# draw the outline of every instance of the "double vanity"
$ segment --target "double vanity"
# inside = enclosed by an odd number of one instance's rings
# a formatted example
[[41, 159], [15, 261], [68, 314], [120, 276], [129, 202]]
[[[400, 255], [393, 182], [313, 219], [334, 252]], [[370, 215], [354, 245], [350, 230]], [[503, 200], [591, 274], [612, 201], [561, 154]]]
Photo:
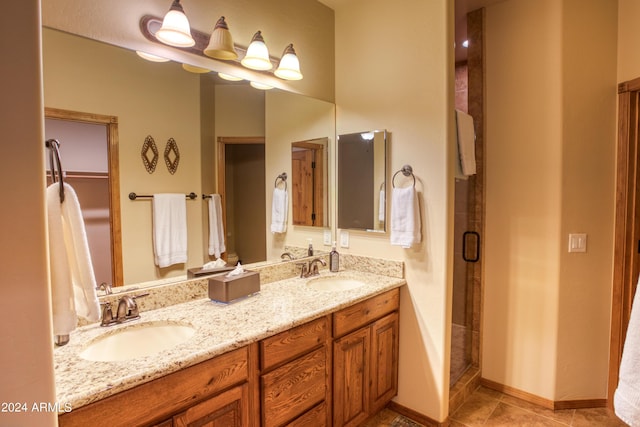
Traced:
[[[174, 426], [207, 424], [231, 426], [330, 425], [357, 425], [382, 409], [397, 392], [399, 288], [405, 284], [402, 263], [346, 255], [342, 259], [345, 270], [333, 274], [322, 268], [318, 276], [299, 278], [292, 262], [260, 267], [261, 283], [260, 293], [229, 304], [216, 303], [207, 298], [207, 278], [144, 289], [149, 295], [139, 299], [141, 319], [102, 328], [99, 323], [83, 326], [71, 334], [71, 343], [54, 351], [57, 399], [73, 410], [59, 415], [60, 426], [89, 425], [151, 425]], [[100, 300], [117, 301], [123, 294], [104, 296]], [[143, 292], [132, 290], [126, 293], [134, 296]]]

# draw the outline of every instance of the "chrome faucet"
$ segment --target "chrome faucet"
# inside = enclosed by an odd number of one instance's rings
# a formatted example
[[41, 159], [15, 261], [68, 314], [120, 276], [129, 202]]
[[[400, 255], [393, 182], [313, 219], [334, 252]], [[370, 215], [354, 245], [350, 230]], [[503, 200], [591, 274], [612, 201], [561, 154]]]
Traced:
[[125, 295], [119, 299], [115, 318], [114, 317], [110, 301], [103, 303], [101, 326], [109, 326], [115, 324], [119, 324], [128, 321], [140, 318], [139, 309], [135, 300], [138, 298], [150, 295], [147, 293], [134, 296]]

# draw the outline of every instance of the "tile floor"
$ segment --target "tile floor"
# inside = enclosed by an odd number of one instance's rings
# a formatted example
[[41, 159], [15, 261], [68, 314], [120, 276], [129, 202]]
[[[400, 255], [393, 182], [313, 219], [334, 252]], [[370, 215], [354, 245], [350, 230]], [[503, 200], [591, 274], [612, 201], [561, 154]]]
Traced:
[[[561, 426], [584, 427], [623, 427], [628, 426], [618, 419], [612, 412], [605, 408], [575, 409], [554, 411], [534, 405], [525, 401], [480, 386], [456, 412], [449, 417], [450, 427], [478, 427], [482, 426], [503, 427], [516, 427], [521, 426], [532, 427]], [[386, 409], [368, 422], [362, 427], [421, 427], [422, 425], [414, 422], [390, 410]]]
[[520, 426], [562, 426], [585, 427], [623, 427], [627, 425], [619, 420], [612, 412], [605, 408], [600, 408], [559, 410], [555, 411], [537, 406], [527, 402], [480, 386], [455, 413], [450, 416], [450, 427], [503, 426], [515, 427]]

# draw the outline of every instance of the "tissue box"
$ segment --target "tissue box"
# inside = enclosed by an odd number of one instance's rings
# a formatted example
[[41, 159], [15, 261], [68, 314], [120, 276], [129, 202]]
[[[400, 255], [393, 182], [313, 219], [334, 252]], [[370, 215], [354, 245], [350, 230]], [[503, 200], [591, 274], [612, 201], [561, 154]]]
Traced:
[[239, 275], [228, 277], [224, 275], [219, 276], [208, 279], [208, 295], [211, 300], [228, 303], [240, 298], [256, 293], [260, 290], [260, 277], [258, 272], [248, 270]]

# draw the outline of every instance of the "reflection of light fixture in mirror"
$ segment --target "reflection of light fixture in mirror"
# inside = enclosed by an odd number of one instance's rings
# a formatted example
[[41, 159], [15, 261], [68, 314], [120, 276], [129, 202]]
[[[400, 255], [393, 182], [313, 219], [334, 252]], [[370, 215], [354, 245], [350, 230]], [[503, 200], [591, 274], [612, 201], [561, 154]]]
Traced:
[[248, 68], [256, 70], [270, 70], [273, 66], [269, 58], [269, 54], [268, 49], [261, 34], [261, 31], [257, 31], [254, 35], [248, 48], [245, 56], [241, 61], [242, 65]]
[[244, 79], [242, 78], [219, 72], [218, 75], [221, 78], [225, 80], [232, 81], [241, 81]]
[[273, 87], [268, 85], [252, 81], [251, 80], [250, 85], [253, 87], [257, 89], [264, 90], [268, 90], [273, 89]]
[[469, 40], [464, 40], [462, 43], [462, 45], [464, 48], [468, 48], [469, 46]]
[[157, 39], [166, 44], [179, 47], [190, 47], [195, 45], [195, 41], [191, 35], [189, 22], [179, 1], [180, 0], [174, 0], [169, 11], [164, 17], [161, 28], [155, 33]]
[[169, 59], [152, 54], [140, 51], [136, 51], [136, 54], [140, 57], [146, 60], [154, 62], [167, 62], [170, 60]]
[[301, 80], [303, 77], [300, 71], [300, 67], [298, 58], [292, 44], [289, 44], [285, 49], [282, 57], [277, 68], [274, 73], [278, 77], [287, 80]]
[[196, 73], [200, 74], [209, 73], [211, 70], [204, 68], [195, 66], [188, 64], [184, 64], [183, 62], [182, 67], [183, 69], [189, 72]]
[[369, 141], [374, 139], [374, 132], [367, 132], [365, 133], [361, 133], [360, 135], [362, 139]]
[[204, 49], [203, 53], [208, 56], [216, 59], [227, 60], [235, 60], [238, 56], [234, 48], [234, 45], [231, 34], [223, 15], [217, 22], [210, 38], [208, 46]]

